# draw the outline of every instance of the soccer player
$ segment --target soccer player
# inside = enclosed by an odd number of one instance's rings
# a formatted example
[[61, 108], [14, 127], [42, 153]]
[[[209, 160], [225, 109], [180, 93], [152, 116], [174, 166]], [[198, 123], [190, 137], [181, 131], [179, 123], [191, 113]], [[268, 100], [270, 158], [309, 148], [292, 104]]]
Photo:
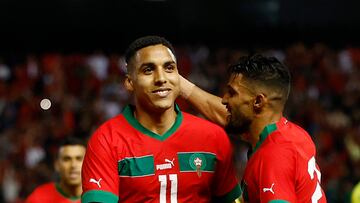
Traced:
[[134, 96], [134, 105], [128, 105], [121, 114], [107, 121], [95, 131], [89, 141], [82, 170], [83, 193], [82, 198], [82, 203], [95, 202], [113, 203], [118, 202], [158, 202], [162, 203], [193, 202], [203, 203], [212, 201], [225, 202], [232, 202], [240, 196], [240, 188], [237, 182], [233, 163], [231, 144], [224, 130], [219, 126], [205, 120], [180, 111], [179, 107], [174, 103], [179, 93], [179, 75], [173, 47], [166, 39], [156, 36], [147, 36], [135, 40], [129, 47], [125, 54], [128, 73], [124, 85]]
[[84, 143], [80, 139], [73, 137], [66, 137], [60, 145], [56, 159], [55, 164], [55, 169], [59, 174], [60, 178], [60, 182], [54, 182], [48, 183], [41, 185], [34, 190], [29, 196], [24, 203], [42, 203], [46, 202], [53, 203], [80, 203], [80, 197], [82, 193], [81, 180], [81, 169], [83, 160], [85, 153], [86, 147]]
[[238, 134], [252, 146], [252, 152], [248, 160], [242, 183], [243, 199], [247, 202], [265, 202], [278, 203], [295, 202], [305, 203], [327, 202], [324, 193], [320, 186], [321, 174], [315, 159], [316, 155], [315, 146], [311, 138], [305, 130], [283, 117], [283, 112], [290, 90], [290, 74], [286, 66], [273, 57], [264, 57], [259, 54], [247, 57], [242, 57], [236, 64], [229, 67], [230, 76], [227, 86], [227, 90], [222, 99], [204, 91], [185, 79], [181, 77], [181, 95], [185, 98], [200, 112], [211, 120], [225, 127], [228, 132]]

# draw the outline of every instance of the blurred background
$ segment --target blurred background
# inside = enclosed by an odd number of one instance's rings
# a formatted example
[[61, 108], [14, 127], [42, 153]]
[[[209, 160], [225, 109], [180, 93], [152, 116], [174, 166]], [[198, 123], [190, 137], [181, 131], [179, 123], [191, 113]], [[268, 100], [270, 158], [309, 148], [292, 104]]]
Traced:
[[[0, 0], [0, 202], [11, 203], [20, 203], [37, 185], [57, 178], [53, 168], [53, 159], [57, 149], [56, 145], [64, 136], [73, 135], [86, 139], [104, 121], [120, 113], [122, 109], [131, 99], [122, 85], [125, 71], [123, 53], [130, 42], [138, 37], [153, 34], [164, 36], [174, 44], [181, 74], [206, 90], [221, 96], [227, 79], [226, 68], [240, 56], [257, 52], [270, 56], [275, 56], [290, 68], [293, 77], [292, 90], [286, 112], [288, 118], [304, 127], [311, 135], [317, 147], [317, 160], [322, 172], [322, 184], [329, 202], [350, 202], [351, 191], [360, 178], [360, 11], [360, 1], [352, 0], [320, 0], [316, 1], [302, 0], [230, 0], [226, 1], [154, 0], [110, 1], [79, 0], [41, 1]], [[236, 149], [236, 159], [240, 178], [246, 162], [247, 146], [233, 136]], [[49, 110], [40, 109], [40, 101], [46, 97], [52, 102]], [[184, 101], [178, 100], [183, 110], [196, 114]]]

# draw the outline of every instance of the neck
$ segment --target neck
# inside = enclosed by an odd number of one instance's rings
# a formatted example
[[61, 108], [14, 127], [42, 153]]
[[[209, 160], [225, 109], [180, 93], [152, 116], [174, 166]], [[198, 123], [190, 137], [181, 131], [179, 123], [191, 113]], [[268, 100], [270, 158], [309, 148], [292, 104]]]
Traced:
[[254, 149], [258, 141], [259, 141], [261, 132], [263, 131], [266, 126], [277, 122], [281, 119], [282, 115], [282, 113], [278, 113], [270, 112], [272, 113], [268, 113], [261, 115], [261, 114], [256, 116], [255, 120], [252, 123], [249, 130], [250, 134], [250, 142], [252, 146], [253, 150]]
[[62, 180], [59, 184], [60, 188], [64, 194], [65, 195], [68, 197], [80, 197], [82, 193], [82, 188], [81, 184], [79, 185], [73, 185], [75, 186], [65, 184]]
[[159, 135], [163, 135], [166, 132], [172, 127], [175, 122], [177, 116], [174, 107], [161, 112], [148, 112], [141, 110], [142, 109], [137, 106], [134, 112], [134, 116], [138, 121], [138, 122], [146, 128], [155, 133]]

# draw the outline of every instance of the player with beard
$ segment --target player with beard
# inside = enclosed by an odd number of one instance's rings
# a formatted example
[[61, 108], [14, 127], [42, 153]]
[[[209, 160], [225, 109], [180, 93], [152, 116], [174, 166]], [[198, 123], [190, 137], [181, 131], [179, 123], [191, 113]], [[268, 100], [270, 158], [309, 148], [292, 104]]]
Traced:
[[55, 163], [55, 168], [58, 173], [60, 178], [59, 182], [54, 182], [48, 183], [41, 185], [34, 190], [29, 196], [24, 203], [42, 203], [46, 202], [53, 203], [80, 203], [80, 197], [82, 193], [81, 180], [81, 169], [86, 148], [82, 140], [74, 137], [66, 137], [60, 144], [58, 152]]
[[253, 56], [243, 57], [235, 64], [229, 67], [230, 78], [227, 84], [227, 90], [222, 99], [204, 91], [185, 79], [181, 77], [181, 95], [186, 99], [201, 113], [209, 119], [225, 127], [228, 132], [238, 134], [252, 146], [252, 152], [249, 157], [242, 182], [243, 198], [244, 202], [268, 202], [275, 203], [298, 202], [302, 203], [309, 202], [327, 202], [320, 185], [321, 173], [315, 160], [316, 152], [315, 146], [311, 138], [305, 130], [286, 119], [283, 115], [284, 108], [290, 91], [290, 74], [286, 66], [273, 57], [264, 57], [260, 55]]

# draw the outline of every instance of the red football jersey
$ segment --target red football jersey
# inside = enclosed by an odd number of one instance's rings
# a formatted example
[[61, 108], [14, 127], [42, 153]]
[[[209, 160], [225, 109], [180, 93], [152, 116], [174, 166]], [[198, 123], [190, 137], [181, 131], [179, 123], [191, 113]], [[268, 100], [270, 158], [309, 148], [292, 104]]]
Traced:
[[95, 132], [89, 141], [82, 169], [82, 175], [83, 189], [82, 202], [104, 202], [108, 203], [117, 202], [158, 202], [162, 203], [191, 202], [202, 203], [217, 199], [221, 202], [230, 202], [237, 198], [241, 192], [236, 179], [232, 156], [232, 146], [226, 134], [222, 128], [203, 119], [181, 112], [176, 106], [177, 117], [173, 126], [162, 136], [156, 134], [143, 127], [133, 116], [133, 107], [127, 105], [122, 114], [106, 122]]
[[48, 183], [39, 186], [29, 195], [25, 202], [26, 203], [43, 203], [47, 202], [52, 203], [80, 203], [80, 197], [70, 197], [63, 193], [60, 187], [55, 183]]
[[315, 161], [316, 153], [315, 146], [311, 138], [305, 130], [283, 118], [278, 123], [266, 126], [260, 135], [260, 139], [255, 148], [247, 164], [242, 182], [243, 196], [246, 202], [256, 203], [259, 202], [289, 202], [293, 203], [297, 202], [302, 203], [321, 203], [326, 202], [326, 198], [320, 184], [321, 175], [320, 170]]

